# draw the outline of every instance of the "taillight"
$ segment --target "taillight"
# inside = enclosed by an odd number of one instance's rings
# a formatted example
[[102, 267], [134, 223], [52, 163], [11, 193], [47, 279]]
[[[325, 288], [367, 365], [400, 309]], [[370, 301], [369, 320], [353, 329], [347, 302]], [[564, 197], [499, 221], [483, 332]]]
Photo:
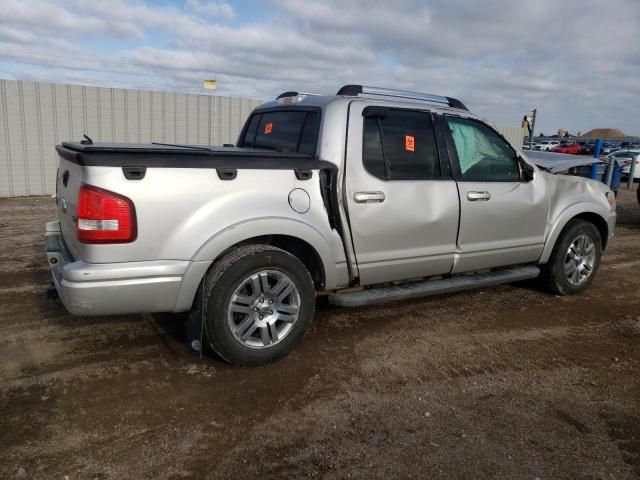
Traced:
[[134, 241], [137, 235], [137, 229], [135, 211], [132, 201], [126, 197], [91, 185], [81, 185], [79, 193], [77, 211], [77, 239], [83, 243], [126, 243]]

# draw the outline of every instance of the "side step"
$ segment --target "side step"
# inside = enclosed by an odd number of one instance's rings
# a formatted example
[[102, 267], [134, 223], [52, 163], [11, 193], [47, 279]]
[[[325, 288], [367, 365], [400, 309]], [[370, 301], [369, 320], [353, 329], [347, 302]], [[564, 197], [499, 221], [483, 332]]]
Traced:
[[535, 278], [539, 275], [540, 269], [536, 265], [525, 266], [469, 275], [462, 275], [439, 280], [409, 283], [401, 285], [367, 289], [351, 292], [340, 292], [329, 295], [329, 302], [334, 305], [342, 307], [356, 307], [429, 296], [440, 294], [452, 293], [476, 288], [490, 286]]

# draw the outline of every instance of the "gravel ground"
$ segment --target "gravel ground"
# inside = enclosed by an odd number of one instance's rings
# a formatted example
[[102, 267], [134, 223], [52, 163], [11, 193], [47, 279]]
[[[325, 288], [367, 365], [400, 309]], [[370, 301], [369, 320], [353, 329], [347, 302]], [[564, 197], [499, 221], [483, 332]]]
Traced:
[[0, 478], [85, 479], [138, 478], [390, 478], [627, 479], [640, 478], [640, 211], [634, 193], [623, 190], [619, 197], [619, 225], [592, 289], [577, 297], [559, 297], [538, 291], [533, 284], [511, 285], [372, 308], [340, 310], [319, 302], [317, 317], [308, 335], [290, 356], [276, 364], [252, 369], [232, 367], [211, 356], [200, 361], [186, 354], [184, 315], [159, 315], [94, 318], [72, 317], [60, 305], [46, 302], [45, 293], [49, 277], [42, 251], [44, 222], [54, 216], [53, 200], [46, 198], [0, 199]]

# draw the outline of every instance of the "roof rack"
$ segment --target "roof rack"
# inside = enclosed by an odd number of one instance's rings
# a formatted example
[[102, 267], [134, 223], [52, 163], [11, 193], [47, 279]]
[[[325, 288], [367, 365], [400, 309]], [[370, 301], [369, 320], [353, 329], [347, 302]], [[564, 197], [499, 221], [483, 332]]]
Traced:
[[321, 95], [316, 93], [302, 92], [290, 91], [286, 91], [277, 96], [276, 99], [278, 99], [288, 97], [292, 97], [300, 95], [311, 96], [316, 96]]
[[408, 91], [371, 86], [355, 85], [344, 85], [337, 93], [337, 95], [349, 96], [368, 95], [373, 95], [409, 99], [420, 100], [429, 102], [445, 104], [451, 107], [465, 110], [469, 110], [460, 100], [450, 97], [435, 95], [431, 94]]

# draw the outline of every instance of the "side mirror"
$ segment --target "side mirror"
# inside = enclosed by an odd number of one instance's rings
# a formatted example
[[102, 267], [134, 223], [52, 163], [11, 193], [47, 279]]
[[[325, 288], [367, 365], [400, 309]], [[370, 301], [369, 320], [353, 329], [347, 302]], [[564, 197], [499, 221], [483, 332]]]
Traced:
[[518, 162], [520, 165], [522, 176], [523, 181], [528, 182], [532, 181], [534, 178], [535, 169], [529, 164], [521, 157], [518, 157]]

